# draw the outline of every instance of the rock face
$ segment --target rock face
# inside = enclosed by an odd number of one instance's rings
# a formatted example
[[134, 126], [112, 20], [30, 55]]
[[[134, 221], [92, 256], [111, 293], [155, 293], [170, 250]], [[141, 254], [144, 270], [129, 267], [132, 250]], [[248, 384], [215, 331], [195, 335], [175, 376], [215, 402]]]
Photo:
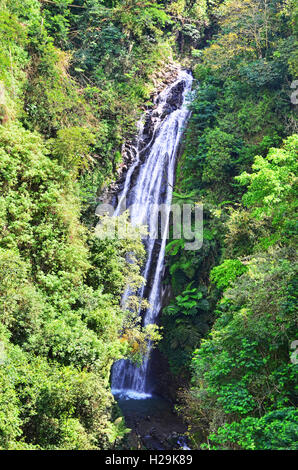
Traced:
[[163, 71], [159, 71], [154, 74], [152, 78], [155, 88], [155, 96], [161, 92], [165, 88], [170, 84], [174, 82], [181, 68], [180, 64], [179, 64], [172, 61], [168, 64], [167, 64]]
[[[168, 99], [167, 100], [167, 106], [163, 109], [163, 113], [160, 119], [164, 119], [164, 117], [182, 106], [183, 98], [182, 91], [183, 93], [183, 85], [180, 81], [176, 86], [172, 88], [171, 93]], [[157, 103], [158, 105], [158, 101], [157, 99]], [[154, 113], [153, 111], [153, 115], [154, 117]]]

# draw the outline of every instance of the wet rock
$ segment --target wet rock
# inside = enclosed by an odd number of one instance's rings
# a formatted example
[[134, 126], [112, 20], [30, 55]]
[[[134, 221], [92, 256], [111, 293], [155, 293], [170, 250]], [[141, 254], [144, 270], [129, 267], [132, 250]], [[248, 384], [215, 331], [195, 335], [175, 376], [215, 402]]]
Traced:
[[153, 399], [124, 401], [118, 403], [125, 417], [126, 426], [132, 430], [128, 438], [127, 448], [138, 448], [136, 443], [138, 435], [140, 448], [154, 450], [168, 450], [180, 448], [176, 441], [186, 432], [186, 427], [179, 416], [174, 412], [172, 403], [160, 397], [154, 396]]
[[[155, 91], [151, 98], [155, 105], [151, 109], [147, 109], [147, 114], [145, 118], [145, 122], [143, 136], [144, 138], [140, 148], [146, 147], [154, 137], [155, 125], [157, 121], [153, 119], [156, 117], [158, 121], [165, 118], [170, 113], [174, 110], [182, 106], [182, 98], [183, 84], [179, 84], [175, 87], [174, 87], [165, 107], [164, 107], [161, 117], [156, 109], [157, 103], [157, 96], [170, 84], [174, 82], [177, 77], [180, 70], [180, 65], [174, 62], [170, 62], [163, 71], [158, 71], [152, 79], [155, 87]], [[117, 193], [122, 189], [121, 185], [123, 184], [128, 170], [135, 159], [135, 153], [133, 150], [135, 143], [135, 135], [131, 140], [122, 145], [121, 155], [122, 153], [122, 162], [116, 170], [117, 180], [114, 187], [111, 184], [102, 191], [105, 203], [112, 203], [116, 200], [115, 195]], [[144, 154], [142, 160], [143, 162], [147, 154]]]

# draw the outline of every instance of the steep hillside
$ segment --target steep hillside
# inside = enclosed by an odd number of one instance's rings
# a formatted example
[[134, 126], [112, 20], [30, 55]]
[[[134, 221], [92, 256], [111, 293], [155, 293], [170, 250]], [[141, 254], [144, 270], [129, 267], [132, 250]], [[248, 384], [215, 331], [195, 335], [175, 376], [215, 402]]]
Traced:
[[[295, 391], [297, 372], [297, 343], [296, 263], [295, 250], [297, 195], [297, 7], [294, 1], [271, 0], [0, 0], [0, 389], [0, 449], [122, 449], [129, 431], [111, 393], [110, 374], [113, 362], [126, 357], [139, 364], [147, 349], [148, 341], [159, 342], [159, 351], [171, 374], [180, 414], [188, 427], [189, 442], [193, 449], [297, 449], [297, 398]], [[126, 213], [120, 217], [120, 223], [128, 228], [128, 237], [104, 238], [110, 222], [106, 217], [95, 231], [97, 198], [123, 173], [123, 147], [136, 133], [136, 124], [144, 110], [151, 108], [155, 94], [174, 79], [177, 64], [192, 70], [194, 81], [190, 118], [176, 172], [174, 203], [204, 204], [204, 240], [201, 250], [186, 251], [184, 239], [168, 241], [166, 278], [170, 299], [161, 316], [162, 337], [155, 327], [143, 328], [137, 314], [141, 300], [133, 294], [129, 308], [124, 308], [120, 300], [128, 284], [135, 295], [144, 281], [140, 271], [146, 255], [142, 240], [142, 228], [134, 239]]]

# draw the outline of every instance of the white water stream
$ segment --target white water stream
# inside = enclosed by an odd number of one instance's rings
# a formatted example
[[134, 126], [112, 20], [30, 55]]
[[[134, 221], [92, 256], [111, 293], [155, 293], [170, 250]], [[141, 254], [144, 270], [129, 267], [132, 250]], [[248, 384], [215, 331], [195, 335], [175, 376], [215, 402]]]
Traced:
[[[186, 104], [193, 80], [191, 74], [186, 71], [180, 71], [176, 81], [157, 96], [154, 109], [145, 116], [145, 124], [142, 120], [139, 125], [139, 133], [134, 146], [131, 150], [134, 155], [134, 161], [127, 173], [125, 183], [115, 212], [116, 216], [125, 209], [124, 205], [131, 206], [130, 215], [132, 224], [143, 224], [148, 226], [149, 233], [154, 230], [155, 216], [154, 212], [158, 205], [164, 204], [166, 221], [160, 240], [148, 237], [145, 243], [147, 255], [145, 267], [142, 274], [146, 281], [146, 286], [137, 294], [148, 299], [150, 306], [143, 316], [143, 325], [155, 323], [161, 308], [162, 281], [164, 270], [165, 247], [167, 240], [167, 232], [175, 173], [176, 158], [180, 140], [189, 115], [189, 110]], [[144, 359], [142, 365], [138, 367], [127, 360], [120, 360], [114, 364], [112, 372], [112, 392], [116, 395], [122, 395], [136, 399], [147, 398], [151, 396], [150, 384], [148, 378], [148, 367], [150, 359], [150, 353]]]

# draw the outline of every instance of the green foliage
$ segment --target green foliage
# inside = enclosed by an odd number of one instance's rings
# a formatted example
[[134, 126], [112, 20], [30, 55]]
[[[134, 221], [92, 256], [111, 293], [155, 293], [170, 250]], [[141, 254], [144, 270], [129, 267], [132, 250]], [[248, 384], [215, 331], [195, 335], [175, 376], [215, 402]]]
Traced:
[[[255, 0], [236, 1], [230, 0], [213, 5], [207, 44], [192, 51], [195, 78], [197, 82], [191, 106], [192, 114], [185, 135], [182, 155], [178, 163], [175, 196], [186, 195], [204, 204], [204, 241], [200, 251], [193, 253], [184, 252], [184, 240], [171, 240], [167, 247], [168, 263], [168, 281], [175, 297], [165, 309], [162, 317], [166, 333], [161, 345], [177, 378], [191, 365], [191, 388], [181, 392], [180, 411], [187, 423], [194, 448], [215, 449], [297, 449], [297, 430], [295, 426], [297, 397], [295, 393], [297, 366], [291, 362], [289, 347], [297, 332], [295, 281], [297, 267], [294, 246], [296, 239], [297, 130], [289, 85], [295, 78], [296, 8], [293, 2], [286, 4]], [[202, 299], [195, 299], [196, 292], [188, 292], [203, 284], [205, 288], [204, 299], [209, 305], [203, 331], [198, 321], [203, 313], [197, 308]], [[183, 15], [188, 2], [171, 2], [177, 15]], [[196, 347], [191, 362], [189, 352], [190, 343]], [[207, 335], [214, 318], [215, 322]]]
[[186, 374], [185, 365], [190, 359], [193, 349], [197, 348], [203, 335], [207, 333], [209, 327], [208, 322], [209, 303], [206, 299], [206, 288], [203, 286], [197, 287], [193, 287], [194, 282], [191, 282], [182, 293], [175, 298], [163, 311], [163, 328], [167, 332], [160, 346], [161, 350], [167, 355], [173, 374], [181, 373]]
[[175, 305], [170, 305], [164, 310], [166, 314], [171, 315], [176, 315], [180, 313], [184, 315], [196, 315], [198, 312], [198, 310], [208, 310], [209, 305], [207, 301], [203, 299], [203, 293], [201, 289], [195, 288], [190, 288], [191, 286], [190, 284], [187, 289], [180, 295], [175, 298]]
[[[201, 338], [208, 332], [212, 320], [211, 311], [214, 306], [215, 299], [208, 295], [206, 284], [208, 270], [213, 266], [218, 255], [218, 238], [222, 225], [221, 219], [212, 216], [211, 212], [213, 208], [206, 206], [204, 210], [204, 243], [200, 251], [184, 250], [185, 239], [171, 240], [166, 247], [166, 252], [168, 256], [168, 275], [166, 281], [171, 284], [171, 289], [174, 297], [168, 307], [164, 308], [162, 318], [162, 325], [165, 333], [159, 347], [167, 357], [172, 371], [177, 376], [184, 377], [185, 381], [189, 373], [189, 367], [192, 351], [199, 346]], [[193, 193], [184, 195], [175, 191], [175, 199], [184, 203], [190, 198], [195, 197]]]
[[86, 102], [75, 81], [69, 75], [68, 70], [71, 55], [54, 47], [50, 38], [46, 37], [44, 44], [41, 47], [39, 42], [37, 46], [39, 48], [33, 56], [30, 66], [31, 78], [26, 87], [25, 92], [25, 107], [22, 119], [25, 125], [32, 130], [35, 129], [43, 133], [48, 137], [54, 136], [57, 131], [63, 127], [91, 125], [96, 123], [90, 104]]
[[1, 112], [1, 118], [14, 117], [20, 111], [22, 90], [25, 80], [25, 74], [23, 68], [27, 65], [28, 59], [24, 46], [27, 42], [27, 33], [24, 27], [19, 24], [17, 16], [4, 7], [0, 5], [1, 10], [0, 21], [0, 39], [1, 43], [0, 60], [0, 80], [1, 86], [5, 88], [3, 92], [4, 96], [0, 101], [0, 105], [4, 108]]
[[226, 260], [220, 265], [213, 268], [210, 273], [210, 280], [215, 283], [218, 288], [224, 288], [230, 287], [232, 283], [236, 280], [238, 276], [242, 275], [243, 273], [247, 271], [247, 267], [239, 260]]
[[[0, 447], [7, 449], [96, 449], [116, 445], [128, 431], [121, 416], [117, 415], [109, 384], [111, 366], [115, 360], [128, 356], [138, 363], [146, 352], [148, 341], [157, 342], [161, 336], [154, 325], [143, 329], [135, 313], [145, 306], [132, 294], [125, 309], [120, 307], [120, 299], [128, 284], [134, 293], [143, 282], [139, 269], [145, 255], [140, 232], [134, 237], [103, 238], [101, 232], [110, 221], [104, 221], [94, 232], [83, 225], [82, 220], [92, 226], [97, 193], [111, 181], [121, 160], [121, 145], [135, 130], [135, 123], [145, 102], [150, 99], [157, 69], [166, 66], [172, 55], [171, 41], [162, 30], [172, 23], [163, 6], [152, 1], [138, 2], [101, 2], [90, 0], [80, 9], [69, 0], [49, 2], [35, 0], [13, 1], [0, 1], [0, 116], [1, 120], [0, 137], [0, 228], [0, 294], [1, 339], [5, 344], [5, 363], [0, 365], [2, 394], [0, 400]], [[131, 235], [132, 230], [125, 216], [120, 220]]]
[[[170, 240], [166, 249], [168, 257], [166, 282], [172, 287], [172, 300], [161, 316], [165, 334], [161, 346], [176, 377], [187, 381], [191, 369], [192, 389], [183, 393], [183, 411], [195, 447], [218, 449], [297, 449], [297, 436], [294, 386], [296, 367], [290, 360], [289, 344], [296, 339], [295, 222], [297, 135], [294, 112], [289, 97], [289, 85], [297, 76], [297, 9], [293, 1], [285, 3], [256, 0], [214, 2], [181, 0], [156, 2], [151, 0], [77, 1], [1, 0], [0, 5], [0, 320], [1, 359], [0, 368], [0, 448], [7, 449], [104, 449], [117, 447], [127, 430], [110, 394], [109, 379], [112, 362], [125, 356], [139, 364], [149, 341], [156, 342], [162, 337], [155, 325], [143, 329], [136, 313], [147, 305], [135, 295], [143, 280], [139, 271], [144, 258], [141, 227], [135, 236], [125, 214], [116, 221], [104, 217], [92, 232], [97, 193], [111, 181], [121, 160], [121, 145], [135, 133], [135, 123], [172, 58], [174, 48], [186, 57], [185, 66], [192, 65], [197, 83], [191, 107], [192, 113], [178, 167], [174, 198], [178, 204], [204, 202], [204, 242], [200, 252], [184, 251], [185, 240]], [[125, 307], [120, 305], [120, 298], [128, 283], [133, 293]], [[115, 223], [119, 223], [115, 238], [105, 236]]]
[[244, 173], [237, 177], [241, 184], [249, 185], [248, 189], [243, 198], [243, 203], [248, 207], [253, 207], [253, 215], [257, 218], [261, 218], [265, 216], [272, 218], [272, 225], [279, 232], [279, 236], [290, 238], [295, 234], [295, 216], [297, 193], [296, 194], [297, 166], [298, 138], [297, 133], [285, 140], [283, 149], [270, 149], [266, 158], [259, 156], [255, 157], [255, 161], [252, 166], [253, 174]]
[[279, 410], [267, 413], [260, 418], [252, 417], [246, 418], [237, 423], [226, 424], [218, 429], [216, 433], [210, 435], [211, 444], [210, 449], [236, 449], [253, 450], [257, 449], [270, 450], [297, 450], [297, 440], [298, 436], [297, 419], [297, 410], [293, 408], [283, 408]]
[[[289, 209], [289, 220], [293, 214], [290, 201], [294, 200], [295, 188], [291, 182], [294, 162], [291, 152], [295, 150], [296, 135], [286, 140], [284, 149], [271, 149], [267, 159], [261, 159], [261, 164], [254, 165], [252, 174], [244, 174], [238, 178], [250, 184], [243, 197], [250, 209], [250, 218], [259, 220], [263, 225], [261, 234], [267, 233], [272, 243], [266, 245], [261, 241], [254, 244], [252, 252], [243, 265], [240, 259], [225, 259], [222, 264], [212, 269], [210, 279], [224, 292], [217, 308], [217, 319], [208, 338], [203, 340], [192, 361], [192, 379], [193, 387], [186, 399], [189, 406], [187, 414], [191, 426], [193, 438], [197, 445], [209, 436], [209, 448], [282, 449], [286, 446], [295, 449], [297, 436], [292, 420], [290, 407], [296, 402], [295, 389], [297, 366], [289, 361], [289, 344], [294, 340], [297, 327], [295, 287], [297, 264], [291, 241], [283, 230], [283, 224], [287, 222], [285, 208]], [[234, 239], [239, 246], [239, 231], [234, 230], [235, 220], [228, 224], [229, 231], [226, 240], [230, 243]], [[245, 234], [251, 229], [246, 226], [243, 230], [242, 256], [252, 248], [245, 243]], [[276, 231], [281, 239], [273, 244], [272, 232]], [[285, 422], [283, 426], [274, 417], [285, 415]], [[271, 169], [272, 162], [280, 164], [268, 176], [267, 171]], [[283, 174], [288, 175], [283, 185], [278, 185]], [[283, 193], [284, 184], [287, 202], [284, 202]], [[279, 211], [283, 212], [283, 217], [278, 217]]]
[[[120, 297], [128, 284], [133, 291], [141, 284], [140, 267], [144, 254], [140, 233], [131, 238], [105, 240], [98, 238], [99, 232], [88, 234], [79, 220], [80, 208], [77, 186], [69, 169], [76, 170], [77, 162], [71, 161], [72, 152], [81, 152], [75, 155], [85, 156], [93, 137], [87, 129], [72, 129], [59, 133], [55, 144], [65, 159], [60, 166], [57, 160], [58, 154], [51, 155], [41, 136], [24, 129], [16, 123], [0, 127], [0, 186], [1, 190], [0, 291], [1, 340], [5, 347], [5, 360], [0, 365], [2, 391], [0, 405], [1, 426], [0, 447], [4, 449], [29, 448], [58, 449], [91, 449], [106, 448], [123, 437], [127, 431], [121, 419], [114, 421], [112, 416], [114, 403], [109, 388], [110, 369], [114, 361], [125, 356], [134, 357], [145, 353], [148, 340], [158, 341], [159, 336], [155, 329], [143, 331], [136, 319], [120, 307]], [[129, 326], [131, 336], [128, 342], [122, 340], [122, 329]], [[127, 257], [133, 250], [135, 254], [132, 264]], [[128, 234], [133, 230], [126, 219]], [[78, 147], [71, 140], [74, 134]], [[65, 161], [70, 166], [64, 169]]]
[[94, 145], [95, 141], [95, 136], [88, 128], [73, 127], [69, 128], [61, 129], [57, 132], [57, 136], [53, 143], [52, 153], [63, 166], [68, 170], [72, 171], [75, 175], [80, 171], [88, 169], [91, 162], [91, 145]]
[[[109, 416], [112, 403], [111, 397], [101, 376], [97, 372], [80, 371], [73, 367], [63, 367], [47, 361], [41, 357], [37, 358], [24, 353], [18, 347], [9, 346], [6, 363], [0, 367], [18, 397], [18, 402], [10, 402], [18, 406], [14, 408], [19, 413], [19, 427], [16, 437], [22, 436], [21, 440], [8, 442], [1, 437], [1, 448], [14, 448], [77, 449], [95, 449], [99, 446], [104, 448], [116, 440], [116, 428], [119, 432], [117, 437], [121, 436], [121, 423], [117, 422], [112, 423]], [[1, 397], [1, 402], [5, 397]]]

